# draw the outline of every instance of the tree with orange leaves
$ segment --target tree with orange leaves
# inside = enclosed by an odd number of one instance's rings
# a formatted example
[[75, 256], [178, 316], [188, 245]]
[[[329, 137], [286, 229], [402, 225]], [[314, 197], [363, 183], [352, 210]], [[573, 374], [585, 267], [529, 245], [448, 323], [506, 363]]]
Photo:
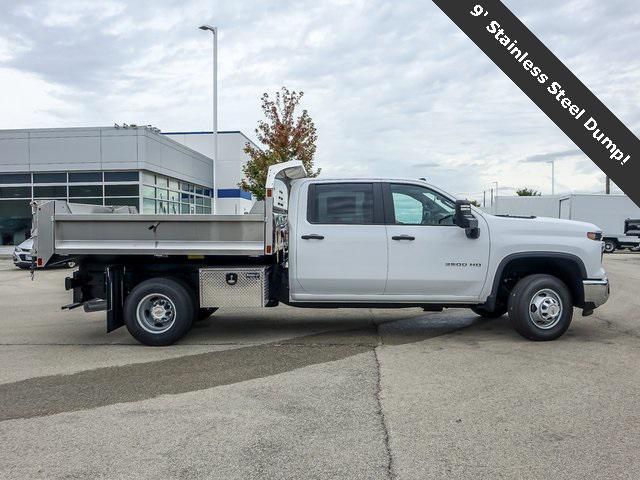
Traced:
[[250, 159], [243, 167], [245, 177], [239, 185], [243, 190], [251, 192], [259, 200], [263, 200], [265, 195], [265, 185], [268, 167], [275, 164], [293, 160], [301, 160], [310, 177], [315, 177], [320, 174], [320, 169], [314, 170], [314, 155], [316, 151], [316, 145], [317, 135], [315, 126], [306, 109], [297, 116], [297, 109], [304, 94], [303, 92], [289, 91], [286, 87], [282, 87], [280, 91], [276, 92], [272, 99], [267, 92], [262, 95], [262, 107], [266, 120], [260, 120], [255, 131], [259, 142], [265, 146], [264, 151], [249, 143], [245, 145], [244, 151], [249, 155]]

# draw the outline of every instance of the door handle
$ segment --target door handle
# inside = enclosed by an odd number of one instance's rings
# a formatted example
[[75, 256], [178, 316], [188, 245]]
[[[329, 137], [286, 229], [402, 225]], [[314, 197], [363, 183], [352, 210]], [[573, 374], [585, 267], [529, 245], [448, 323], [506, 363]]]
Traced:
[[311, 234], [309, 235], [302, 235], [301, 238], [305, 240], [320, 240], [324, 239], [324, 236], [322, 235], [315, 234]]
[[392, 240], [401, 241], [414, 241], [415, 239], [415, 237], [414, 236], [406, 235], [401, 235], [399, 236], [392, 236]]

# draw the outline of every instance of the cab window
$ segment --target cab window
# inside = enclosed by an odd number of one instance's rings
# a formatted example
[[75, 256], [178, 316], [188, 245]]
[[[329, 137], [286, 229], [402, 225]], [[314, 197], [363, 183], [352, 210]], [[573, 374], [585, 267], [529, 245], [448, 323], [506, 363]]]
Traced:
[[374, 206], [374, 189], [372, 183], [347, 183], [325, 184], [312, 184], [309, 189], [307, 218], [311, 224], [350, 224], [359, 225], [375, 223]]
[[434, 191], [424, 187], [416, 185], [402, 184], [391, 184], [390, 187], [393, 204], [394, 223], [398, 225], [421, 225], [444, 226], [454, 225], [455, 204], [447, 198]]

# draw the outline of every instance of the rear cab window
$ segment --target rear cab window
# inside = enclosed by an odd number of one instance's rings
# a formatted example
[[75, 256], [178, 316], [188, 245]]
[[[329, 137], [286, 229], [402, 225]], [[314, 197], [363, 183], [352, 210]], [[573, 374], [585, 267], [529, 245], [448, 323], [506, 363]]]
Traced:
[[382, 224], [382, 212], [380, 186], [371, 182], [354, 182], [352, 183], [322, 183], [310, 184], [308, 192], [307, 221], [312, 224], [366, 225]]

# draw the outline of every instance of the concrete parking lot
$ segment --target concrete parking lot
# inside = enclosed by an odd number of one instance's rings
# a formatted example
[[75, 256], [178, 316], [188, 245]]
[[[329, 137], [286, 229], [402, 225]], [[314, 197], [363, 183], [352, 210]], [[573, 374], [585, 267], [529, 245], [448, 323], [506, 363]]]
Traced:
[[197, 326], [185, 340], [173, 347], [153, 348], [137, 345], [124, 329], [106, 335], [103, 314], [60, 311], [59, 306], [70, 302], [61, 282], [68, 270], [39, 271], [33, 282], [7, 260], [0, 260], [0, 479], [46, 478], [227, 479], [303, 478], [394, 479], [448, 478], [589, 479], [640, 478], [640, 255], [612, 255], [605, 258], [613, 289], [610, 302], [587, 319], [577, 312], [569, 332], [556, 342], [534, 343], [522, 339], [510, 328], [507, 317], [485, 322], [466, 309], [427, 314], [417, 309], [385, 310], [310, 310], [285, 308], [245, 311], [220, 311]]

